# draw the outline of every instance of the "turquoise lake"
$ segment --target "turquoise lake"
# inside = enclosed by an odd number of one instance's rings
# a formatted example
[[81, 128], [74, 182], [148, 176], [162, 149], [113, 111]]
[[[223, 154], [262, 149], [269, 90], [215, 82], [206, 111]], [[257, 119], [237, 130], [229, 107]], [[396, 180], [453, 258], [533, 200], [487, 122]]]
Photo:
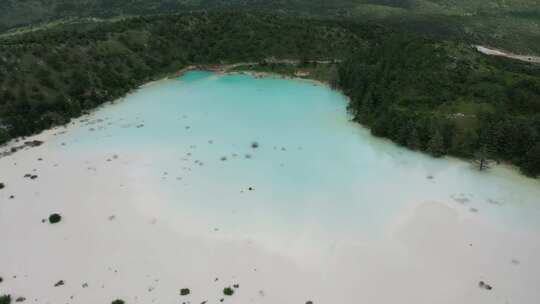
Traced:
[[101, 151], [119, 154], [137, 151], [144, 155], [149, 164], [140, 174], [155, 179], [169, 204], [189, 211], [191, 218], [202, 223], [225, 227], [232, 231], [278, 235], [286, 232], [292, 242], [298, 237], [293, 234], [342, 235], [373, 237], [398, 212], [409, 205], [429, 201], [443, 202], [506, 224], [540, 227], [540, 184], [508, 169], [496, 168], [487, 173], [477, 171], [467, 162], [454, 159], [437, 159], [401, 148], [390, 142], [371, 136], [368, 130], [351, 121], [346, 109], [347, 99], [338, 92], [312, 82], [271, 78], [257, 79], [247, 75], [218, 76], [208, 72], [191, 72], [178, 79], [162, 81], [139, 90], [126, 98], [95, 112], [88, 126], [70, 132], [71, 146], [83, 152]]

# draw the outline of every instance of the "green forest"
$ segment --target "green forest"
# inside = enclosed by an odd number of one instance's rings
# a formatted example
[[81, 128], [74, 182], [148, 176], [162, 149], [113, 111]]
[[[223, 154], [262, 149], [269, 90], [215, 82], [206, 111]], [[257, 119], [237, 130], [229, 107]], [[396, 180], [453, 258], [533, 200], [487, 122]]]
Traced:
[[425, 151], [436, 157], [448, 154], [468, 158], [479, 158], [510, 162], [520, 167], [524, 173], [533, 176], [540, 175], [540, 66], [495, 57], [481, 56], [468, 46], [456, 43], [415, 37], [397, 35], [376, 46], [361, 50], [341, 65], [339, 81], [343, 90], [352, 99], [349, 107], [356, 121], [371, 127], [373, 135], [390, 138], [399, 144], [414, 150]]
[[[146, 82], [175, 72], [191, 64], [218, 64], [244, 62], [261, 62], [268, 58], [293, 59], [306, 63], [313, 60], [334, 60], [340, 63], [332, 80], [351, 100], [349, 108], [354, 119], [371, 129], [374, 135], [389, 138], [401, 145], [439, 157], [448, 154], [466, 158], [509, 162], [519, 167], [526, 175], [540, 176], [540, 66], [480, 54], [465, 41], [437, 38], [370, 23], [294, 17], [280, 15], [239, 12], [235, 13], [194, 13], [126, 18], [114, 21], [81, 23], [48, 28], [0, 37], [0, 143], [22, 136], [26, 136], [56, 125], [62, 125], [105, 102], [115, 100]], [[327, 75], [322, 67], [316, 67], [317, 75]], [[289, 73], [294, 70], [281, 69]]]
[[0, 4], [0, 31], [15, 30], [22, 26], [37, 28], [73, 22], [88, 22], [88, 17], [93, 22], [116, 18], [162, 14], [197, 12], [253, 12], [295, 17], [319, 18], [381, 24], [385, 26], [438, 38], [449, 38], [506, 49], [514, 52], [540, 54], [540, 6], [537, 0], [331, 0], [143, 0], [2, 0]]

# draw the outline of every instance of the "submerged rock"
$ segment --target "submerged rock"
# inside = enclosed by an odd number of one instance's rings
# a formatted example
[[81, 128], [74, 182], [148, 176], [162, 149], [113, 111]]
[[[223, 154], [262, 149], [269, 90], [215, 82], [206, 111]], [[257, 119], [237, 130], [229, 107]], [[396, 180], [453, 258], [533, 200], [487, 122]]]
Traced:
[[63, 280], [62, 280], [58, 281], [58, 282], [54, 284], [54, 288], [55, 287], [63, 286], [65, 284]]
[[492, 290], [493, 288], [492, 286], [488, 284], [483, 281], [480, 281], [478, 284], [478, 285], [481, 289]]
[[29, 141], [25, 142], [25, 145], [29, 147], [36, 147], [41, 145], [45, 142], [37, 140], [32, 140], [34, 141]]

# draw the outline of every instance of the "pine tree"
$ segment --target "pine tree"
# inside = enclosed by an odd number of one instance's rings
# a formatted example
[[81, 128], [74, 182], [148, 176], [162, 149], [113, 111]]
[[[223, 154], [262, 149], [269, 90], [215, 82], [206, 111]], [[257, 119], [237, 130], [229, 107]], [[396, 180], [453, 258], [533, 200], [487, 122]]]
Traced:
[[444, 155], [445, 153], [444, 141], [442, 136], [439, 130], [437, 130], [431, 138], [428, 143], [427, 149], [430, 154], [435, 157], [440, 157]]
[[521, 169], [522, 169], [524, 173], [533, 177], [537, 177], [540, 176], [540, 142], [538, 142], [529, 150], [525, 156], [523, 164], [521, 165]]
[[407, 147], [412, 150], [420, 150], [421, 148], [421, 144], [417, 129], [413, 127], [412, 132], [411, 132], [407, 141]]

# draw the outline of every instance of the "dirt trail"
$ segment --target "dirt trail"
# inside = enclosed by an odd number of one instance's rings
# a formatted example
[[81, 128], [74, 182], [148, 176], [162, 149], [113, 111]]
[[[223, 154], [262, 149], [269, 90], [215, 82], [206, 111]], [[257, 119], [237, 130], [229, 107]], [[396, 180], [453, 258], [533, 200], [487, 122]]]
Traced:
[[538, 56], [526, 55], [520, 55], [495, 49], [489, 48], [483, 46], [477, 45], [473, 46], [480, 52], [487, 55], [494, 56], [499, 56], [518, 60], [533, 63], [540, 63], [540, 57]]

